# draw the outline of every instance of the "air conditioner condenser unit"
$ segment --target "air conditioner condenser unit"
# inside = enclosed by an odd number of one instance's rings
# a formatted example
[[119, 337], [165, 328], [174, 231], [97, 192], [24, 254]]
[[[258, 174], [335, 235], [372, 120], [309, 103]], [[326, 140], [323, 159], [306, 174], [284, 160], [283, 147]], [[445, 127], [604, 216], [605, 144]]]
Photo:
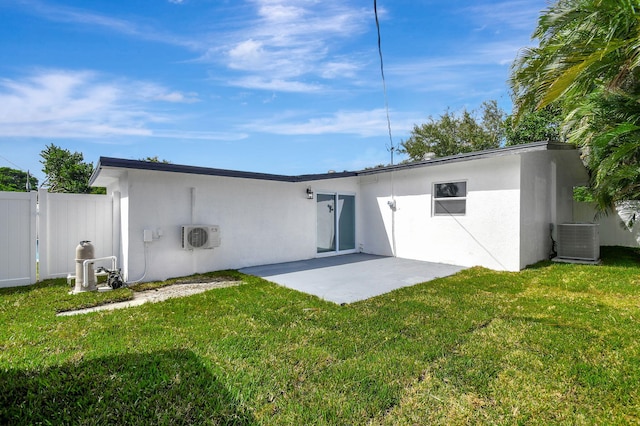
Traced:
[[181, 238], [182, 248], [186, 250], [212, 249], [212, 248], [220, 246], [220, 229], [218, 225], [183, 225], [181, 228]]
[[600, 256], [599, 228], [597, 224], [587, 223], [568, 223], [564, 224], [559, 224], [557, 228], [558, 247], [557, 254], [558, 258], [563, 259], [571, 259], [587, 261], [598, 261]]

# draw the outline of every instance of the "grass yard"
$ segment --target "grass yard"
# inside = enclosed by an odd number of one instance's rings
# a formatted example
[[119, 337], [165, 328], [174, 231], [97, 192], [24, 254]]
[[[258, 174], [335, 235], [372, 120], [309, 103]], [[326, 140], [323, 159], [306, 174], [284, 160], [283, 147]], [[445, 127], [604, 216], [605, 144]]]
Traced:
[[232, 271], [210, 275], [240, 278], [245, 284], [140, 307], [69, 317], [56, 317], [56, 311], [129, 298], [132, 290], [69, 296], [66, 280], [51, 280], [33, 286], [0, 290], [0, 424], [254, 424], [277, 425], [329, 424], [640, 424], [640, 252], [629, 249], [603, 248], [603, 266], [542, 263], [517, 274], [473, 268], [450, 277], [399, 290], [366, 301], [340, 306]]

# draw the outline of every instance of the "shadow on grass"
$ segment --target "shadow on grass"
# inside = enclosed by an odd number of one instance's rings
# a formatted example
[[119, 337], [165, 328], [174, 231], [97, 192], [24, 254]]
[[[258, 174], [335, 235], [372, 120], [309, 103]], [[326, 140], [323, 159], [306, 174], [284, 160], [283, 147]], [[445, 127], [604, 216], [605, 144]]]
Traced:
[[127, 354], [48, 368], [41, 371], [0, 371], [0, 424], [166, 424], [177, 425], [200, 424], [251, 425], [256, 423], [252, 416], [240, 407], [238, 403], [190, 350], [173, 350], [143, 354]]
[[600, 251], [603, 264], [609, 266], [634, 267], [640, 266], [640, 249], [637, 248], [614, 246], [601, 246]]
[[[640, 248], [625, 247], [619, 246], [600, 246], [600, 253], [601, 265], [616, 267], [632, 267], [637, 268], [640, 264]], [[556, 263], [549, 260], [545, 260], [528, 266], [526, 269], [543, 269], [553, 265], [568, 265], [571, 263]]]
[[0, 295], [11, 295], [16, 294], [29, 293], [33, 291], [51, 287], [60, 287], [64, 286], [67, 287], [66, 279], [62, 278], [58, 278], [54, 279], [49, 279], [38, 282], [34, 284], [0, 288]]

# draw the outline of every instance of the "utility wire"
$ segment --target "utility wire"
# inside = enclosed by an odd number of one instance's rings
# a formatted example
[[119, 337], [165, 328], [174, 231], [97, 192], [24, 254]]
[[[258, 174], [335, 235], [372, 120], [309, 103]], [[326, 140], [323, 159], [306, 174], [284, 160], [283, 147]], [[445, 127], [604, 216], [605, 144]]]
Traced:
[[[392, 138], [391, 125], [389, 113], [388, 98], [386, 86], [386, 81], [384, 73], [383, 55], [382, 55], [380, 26], [377, 8], [377, 0], [374, 0], [374, 10], [377, 33], [378, 50], [380, 61], [380, 70], [382, 79], [387, 123], [390, 145], [388, 149], [390, 152], [391, 161], [390, 162], [392, 166], [394, 163], [394, 156], [395, 146]], [[392, 242], [392, 255], [396, 257], [396, 241], [395, 218], [396, 207], [394, 183], [394, 173], [392, 169], [391, 174], [391, 204], [388, 205], [391, 207], [391, 220], [392, 224], [391, 228]]]
[[1, 155], [0, 154], [0, 158], [4, 159], [6, 161], [17, 168], [18, 169], [22, 171], [24, 171], [24, 169], [19, 166], [11, 161], [5, 157]]
[[384, 72], [383, 58], [381, 44], [381, 38], [380, 25], [378, 16], [377, 5], [377, 0], [374, 0], [374, 10], [377, 33], [378, 51], [380, 59], [380, 68], [383, 86], [387, 124], [390, 143], [389, 150], [391, 154], [391, 165], [395, 164], [394, 163], [394, 156], [395, 146], [393, 142], [392, 135], [390, 118], [389, 113], [388, 98], [387, 94], [386, 83]]

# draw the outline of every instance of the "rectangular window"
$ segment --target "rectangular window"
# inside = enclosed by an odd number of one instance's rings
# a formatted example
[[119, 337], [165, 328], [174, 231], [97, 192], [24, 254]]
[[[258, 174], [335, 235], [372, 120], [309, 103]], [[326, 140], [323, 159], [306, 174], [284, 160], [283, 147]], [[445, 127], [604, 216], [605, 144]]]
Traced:
[[463, 181], [459, 182], [435, 183], [433, 190], [433, 216], [458, 215], [466, 215], [466, 209], [467, 183]]

